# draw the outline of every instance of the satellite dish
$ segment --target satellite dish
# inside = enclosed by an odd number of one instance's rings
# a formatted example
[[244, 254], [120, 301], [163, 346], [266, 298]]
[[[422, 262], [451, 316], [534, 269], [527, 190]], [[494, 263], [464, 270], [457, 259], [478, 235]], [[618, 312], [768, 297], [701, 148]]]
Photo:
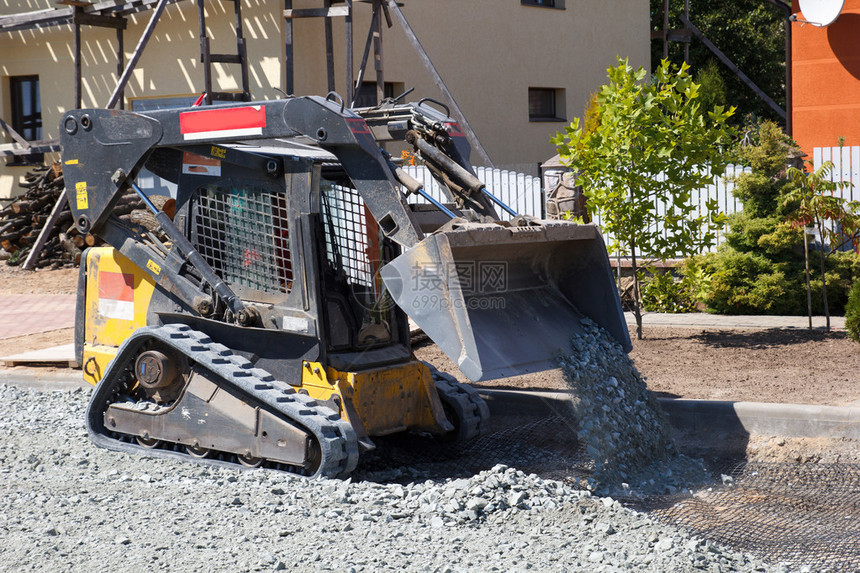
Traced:
[[839, 16], [844, 4], [844, 0], [799, 0], [799, 6], [805, 20], [796, 20], [804, 23], [808, 23], [820, 27], [824, 27], [834, 22]]

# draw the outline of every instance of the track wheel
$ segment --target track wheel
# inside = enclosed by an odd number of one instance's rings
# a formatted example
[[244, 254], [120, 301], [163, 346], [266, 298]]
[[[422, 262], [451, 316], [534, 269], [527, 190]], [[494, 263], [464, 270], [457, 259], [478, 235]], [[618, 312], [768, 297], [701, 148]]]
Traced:
[[211, 450], [203, 447], [191, 445], [185, 445], [185, 451], [191, 456], [197, 458], [206, 458], [210, 456]]
[[253, 468], [261, 467], [262, 462], [262, 458], [258, 457], [254, 457], [247, 453], [242, 455], [237, 456], [240, 464], [246, 467]]
[[160, 440], [146, 436], [136, 436], [135, 438], [138, 444], [143, 447], [149, 449], [153, 449], [159, 446], [162, 440]]
[[471, 386], [457, 382], [453, 377], [448, 374], [440, 372], [431, 366], [431, 371], [444, 412], [450, 423], [454, 426], [454, 430], [437, 438], [444, 442], [466, 443], [487, 432], [489, 421], [489, 410], [486, 403]]

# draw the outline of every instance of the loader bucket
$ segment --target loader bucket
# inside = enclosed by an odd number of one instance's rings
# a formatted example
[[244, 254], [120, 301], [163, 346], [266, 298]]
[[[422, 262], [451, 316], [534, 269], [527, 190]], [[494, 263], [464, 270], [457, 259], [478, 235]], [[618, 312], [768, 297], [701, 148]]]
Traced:
[[472, 381], [488, 380], [557, 368], [559, 352], [569, 352], [571, 334], [581, 331], [581, 320], [586, 316], [606, 330], [629, 352], [631, 344], [603, 240], [596, 226], [545, 220], [540, 226], [508, 227], [497, 224], [466, 223], [450, 230], [436, 231], [384, 267], [381, 276], [393, 299]]

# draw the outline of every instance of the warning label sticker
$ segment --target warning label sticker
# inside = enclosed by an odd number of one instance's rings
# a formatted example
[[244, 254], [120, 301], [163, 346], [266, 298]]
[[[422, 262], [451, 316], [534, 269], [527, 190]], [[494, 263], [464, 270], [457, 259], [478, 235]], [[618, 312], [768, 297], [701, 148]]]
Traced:
[[221, 176], [221, 161], [217, 159], [202, 156], [189, 152], [184, 152], [183, 157], [182, 174], [188, 174], [210, 176]]

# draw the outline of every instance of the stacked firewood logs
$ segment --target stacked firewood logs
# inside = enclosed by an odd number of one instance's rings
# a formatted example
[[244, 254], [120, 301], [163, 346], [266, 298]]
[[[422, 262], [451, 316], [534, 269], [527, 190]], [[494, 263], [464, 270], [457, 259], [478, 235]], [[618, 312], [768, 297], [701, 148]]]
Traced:
[[[25, 175], [20, 185], [27, 190], [24, 194], [0, 210], [0, 260], [5, 259], [8, 265], [22, 265], [46, 224], [64, 189], [64, 181], [61, 164], [55, 163], [51, 166], [37, 167]], [[59, 268], [80, 265], [82, 251], [88, 247], [103, 245], [103, 241], [92, 234], [80, 235], [74, 223], [67, 203], [52, 228], [48, 230], [49, 234], [34, 264], [34, 268]], [[120, 199], [113, 213], [127, 220], [135, 216], [140, 216], [136, 212], [144, 208], [142, 201], [132, 192]]]

